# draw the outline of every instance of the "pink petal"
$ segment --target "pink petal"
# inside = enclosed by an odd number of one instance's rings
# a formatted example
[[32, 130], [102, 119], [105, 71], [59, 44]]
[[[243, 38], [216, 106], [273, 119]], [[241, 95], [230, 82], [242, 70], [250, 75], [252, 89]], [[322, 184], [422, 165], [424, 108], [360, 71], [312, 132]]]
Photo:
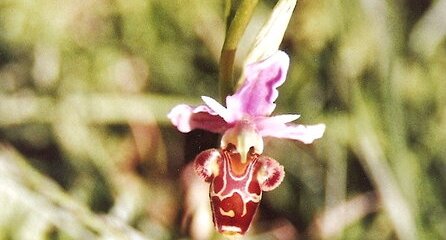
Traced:
[[312, 143], [313, 141], [322, 137], [324, 133], [325, 129], [325, 124], [307, 125], [309, 126], [301, 125], [288, 125], [281, 123], [268, 124], [270, 125], [264, 124], [259, 127], [259, 134], [265, 137], [270, 137], [283, 138], [297, 140], [301, 141], [306, 144]]
[[269, 116], [275, 108], [274, 102], [278, 96], [278, 92], [276, 88], [283, 84], [285, 80], [289, 64], [289, 58], [287, 54], [279, 50], [278, 52], [266, 60], [246, 66], [244, 74], [245, 74], [246, 78], [243, 84], [235, 94], [226, 98], [227, 108], [233, 113], [243, 113], [252, 116]]
[[230, 111], [214, 99], [206, 96], [201, 96], [202, 100], [204, 101], [207, 106], [220, 116], [227, 122], [231, 122], [234, 120]]
[[194, 108], [188, 105], [182, 104], [176, 106], [169, 112], [168, 117], [171, 121], [173, 125], [177, 127], [178, 130], [184, 133], [189, 132], [194, 129], [201, 129], [216, 133], [222, 133], [229, 128], [228, 123], [225, 122], [224, 119], [207, 106], [203, 105]]
[[260, 117], [254, 118], [254, 122], [256, 123], [257, 128], [259, 128], [261, 129], [265, 127], [268, 127], [268, 125], [273, 124], [283, 124], [291, 122], [298, 119], [301, 116], [297, 114], [282, 114], [284, 115], [279, 115], [268, 117]]

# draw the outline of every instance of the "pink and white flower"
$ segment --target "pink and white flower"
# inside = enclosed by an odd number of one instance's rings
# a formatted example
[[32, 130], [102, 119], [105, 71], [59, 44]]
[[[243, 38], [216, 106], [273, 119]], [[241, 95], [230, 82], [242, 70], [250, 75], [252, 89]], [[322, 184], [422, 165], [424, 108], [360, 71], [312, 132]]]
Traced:
[[249, 227], [261, 199], [262, 191], [269, 191], [274, 189], [282, 182], [284, 175], [283, 167], [276, 160], [262, 155], [264, 146], [262, 137], [273, 137], [297, 140], [307, 144], [311, 143], [316, 139], [321, 138], [325, 130], [325, 125], [321, 124], [305, 126], [291, 123], [300, 117], [296, 114], [291, 114], [271, 116], [276, 106], [275, 101], [278, 96], [277, 88], [283, 84], [286, 78], [289, 65], [289, 58], [286, 53], [279, 51], [266, 60], [248, 65], [244, 72], [245, 80], [240, 88], [232, 95], [226, 97], [226, 107], [209, 97], [203, 96], [204, 105], [193, 107], [183, 104], [174, 107], [168, 115], [172, 123], [182, 132], [187, 133], [194, 129], [200, 129], [223, 134], [221, 141], [220, 149], [209, 149], [199, 154], [195, 160], [195, 171], [206, 181], [211, 183], [210, 190], [210, 197], [214, 223], [218, 231], [227, 234], [244, 234]]
[[[275, 101], [278, 96], [277, 88], [284, 83], [288, 69], [289, 63], [289, 58], [287, 54], [279, 50], [278, 52], [266, 60], [246, 66], [244, 74], [246, 78], [243, 84], [236, 93], [226, 98], [226, 108], [215, 100], [206, 96], [201, 97], [205, 104], [196, 107], [192, 107], [184, 104], [174, 107], [168, 115], [172, 123], [177, 127], [179, 131], [186, 133], [194, 129], [201, 129], [216, 133], [223, 133], [221, 147], [226, 148], [229, 143], [232, 143], [242, 155], [246, 156], [250, 148], [253, 147], [255, 152], [261, 154], [263, 151], [263, 137], [269, 137], [284, 138], [302, 141], [307, 144], [311, 143], [322, 136], [325, 130], [325, 124], [320, 124], [307, 126], [290, 123], [300, 117], [296, 114], [291, 114], [271, 116], [276, 106]], [[246, 157], [241, 160], [245, 161]]]

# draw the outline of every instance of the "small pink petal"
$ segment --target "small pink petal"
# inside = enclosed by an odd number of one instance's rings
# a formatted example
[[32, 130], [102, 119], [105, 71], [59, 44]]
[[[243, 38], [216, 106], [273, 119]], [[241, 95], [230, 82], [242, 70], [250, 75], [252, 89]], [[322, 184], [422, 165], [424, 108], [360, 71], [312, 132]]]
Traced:
[[269, 126], [263, 126], [263, 129], [259, 130], [259, 134], [265, 137], [270, 137], [283, 138], [297, 140], [301, 141], [306, 144], [312, 143], [313, 141], [322, 137], [324, 133], [325, 129], [325, 124], [309, 125], [308, 126], [302, 125], [293, 125], [277, 124], [273, 124]]
[[173, 125], [177, 127], [178, 130], [184, 133], [190, 132], [194, 129], [201, 129], [216, 133], [222, 133], [226, 131], [229, 127], [222, 117], [221, 117], [211, 109], [205, 105], [201, 105], [194, 108], [188, 105], [183, 104], [175, 106], [169, 113], [168, 117], [171, 121]]
[[263, 61], [246, 66], [244, 74], [246, 78], [243, 84], [235, 94], [226, 98], [227, 108], [234, 113], [243, 113], [252, 116], [268, 116], [272, 113], [276, 106], [274, 102], [277, 99], [278, 95], [277, 87], [281, 86], [285, 80], [289, 65], [289, 56], [280, 50], [269, 58]]
[[205, 96], [201, 96], [202, 100], [204, 101], [207, 106], [220, 116], [227, 122], [232, 122], [233, 120], [231, 112], [214, 99], [210, 97]]

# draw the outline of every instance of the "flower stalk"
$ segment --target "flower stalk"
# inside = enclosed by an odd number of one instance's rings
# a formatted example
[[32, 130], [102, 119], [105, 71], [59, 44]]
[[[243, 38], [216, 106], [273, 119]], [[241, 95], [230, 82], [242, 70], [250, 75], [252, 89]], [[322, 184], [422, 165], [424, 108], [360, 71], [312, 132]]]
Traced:
[[259, 0], [242, 0], [238, 6], [238, 7], [233, 18], [230, 22], [229, 27], [227, 28], [225, 40], [222, 49], [221, 53], [219, 66], [220, 70], [219, 75], [219, 79], [220, 97], [223, 101], [226, 96], [233, 94], [234, 89], [234, 82], [233, 78], [234, 66], [234, 62], [237, 48], [240, 41], [252, 16], [254, 10]]

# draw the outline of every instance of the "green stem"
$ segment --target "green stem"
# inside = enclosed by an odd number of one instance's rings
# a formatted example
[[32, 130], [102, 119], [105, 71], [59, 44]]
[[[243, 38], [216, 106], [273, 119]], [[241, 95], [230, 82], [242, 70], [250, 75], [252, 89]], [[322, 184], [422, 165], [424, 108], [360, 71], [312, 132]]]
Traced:
[[233, 78], [234, 62], [237, 47], [242, 37], [251, 18], [253, 12], [259, 0], [241, 0], [237, 10], [234, 17], [231, 22], [227, 31], [225, 40], [222, 48], [219, 67], [220, 67], [219, 82], [220, 80], [220, 94], [222, 100], [228, 95], [232, 94], [234, 86]]

